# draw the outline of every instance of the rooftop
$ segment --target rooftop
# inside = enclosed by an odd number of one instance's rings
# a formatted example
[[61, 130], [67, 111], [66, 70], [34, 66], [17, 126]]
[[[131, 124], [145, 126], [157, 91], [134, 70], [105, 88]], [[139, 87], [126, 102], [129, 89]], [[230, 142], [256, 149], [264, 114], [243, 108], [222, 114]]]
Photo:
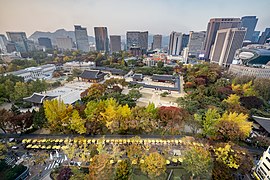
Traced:
[[264, 129], [269, 133], [270, 133], [270, 118], [259, 117], [257, 116], [252, 116], [255, 121]]

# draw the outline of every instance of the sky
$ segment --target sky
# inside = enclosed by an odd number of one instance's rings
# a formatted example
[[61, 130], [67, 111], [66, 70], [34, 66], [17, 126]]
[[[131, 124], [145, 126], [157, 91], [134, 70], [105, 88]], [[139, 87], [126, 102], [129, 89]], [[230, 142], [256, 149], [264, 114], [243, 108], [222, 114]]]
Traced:
[[259, 19], [256, 29], [262, 31], [267, 27], [270, 27], [270, 21], [269, 0], [179, 0], [0, 0], [0, 33], [4, 35], [6, 31], [24, 31], [29, 36], [36, 31], [48, 31], [53, 32], [58, 29], [74, 30], [74, 24], [80, 25], [87, 27], [88, 35], [94, 35], [93, 26], [104, 26], [108, 27], [109, 34], [115, 34], [124, 35], [129, 30], [148, 30], [150, 34], [157, 34], [168, 35], [173, 31], [184, 32], [206, 30], [209, 19], [216, 17], [240, 17], [248, 15], [256, 15]]

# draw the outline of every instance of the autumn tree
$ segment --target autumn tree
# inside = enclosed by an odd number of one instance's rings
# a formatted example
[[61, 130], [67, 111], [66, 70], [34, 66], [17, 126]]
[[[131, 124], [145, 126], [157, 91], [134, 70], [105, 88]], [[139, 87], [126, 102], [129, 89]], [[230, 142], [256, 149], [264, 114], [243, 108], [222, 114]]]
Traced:
[[100, 98], [105, 92], [106, 88], [103, 84], [93, 83], [95, 84], [92, 84], [90, 88], [89, 88], [83, 92], [81, 94], [81, 98], [83, 98], [83, 100], [87, 102], [92, 100], [96, 100]]
[[136, 143], [133, 143], [126, 148], [128, 158], [129, 158], [133, 165], [134, 164], [138, 164], [140, 159], [141, 158], [143, 154], [143, 150], [141, 146], [140, 145]]
[[89, 179], [92, 180], [98, 180], [102, 179], [103, 180], [107, 180], [111, 179], [112, 171], [112, 164], [110, 164], [110, 155], [108, 154], [102, 153], [104, 154], [95, 155], [92, 160], [89, 167]]
[[236, 94], [231, 94], [228, 98], [223, 100], [223, 104], [224, 102], [226, 107], [227, 107], [227, 111], [232, 112], [242, 113], [247, 114], [248, 112], [248, 110], [241, 106], [240, 101], [240, 96], [239, 96]]
[[193, 147], [184, 154], [183, 161], [182, 165], [187, 172], [191, 175], [191, 178], [196, 177], [203, 177], [207, 179], [207, 178], [211, 177], [212, 169], [212, 162], [211, 155], [209, 151], [201, 147]]
[[5, 109], [0, 109], [0, 127], [3, 132], [6, 133], [6, 129], [10, 122], [12, 116], [13, 116], [12, 112], [9, 111]]
[[73, 110], [71, 119], [70, 120], [70, 129], [80, 134], [82, 134], [86, 133], [85, 123], [86, 121], [80, 117], [79, 112], [77, 110]]
[[187, 119], [188, 117], [188, 113], [184, 109], [176, 107], [167, 107], [163, 106], [158, 109], [158, 114], [160, 118], [160, 125], [162, 129], [163, 127], [163, 133], [179, 134], [183, 127], [184, 123]]
[[70, 118], [72, 115], [72, 111], [73, 107], [70, 105], [65, 105], [63, 101], [59, 101], [55, 99], [50, 101], [45, 101], [44, 104], [45, 115], [48, 120], [48, 124], [51, 131], [56, 132], [60, 132], [64, 133], [69, 131], [68, 127], [70, 123]]
[[72, 175], [71, 169], [68, 167], [63, 167], [60, 171], [57, 177], [57, 180], [69, 180]]
[[244, 139], [249, 136], [252, 126], [252, 122], [248, 122], [248, 115], [247, 115], [240, 113], [241, 114], [235, 113], [237, 112], [231, 113], [225, 112], [221, 117], [219, 121], [216, 126], [217, 128], [217, 136], [225, 140], [229, 140], [231, 139], [233, 140]]
[[268, 79], [256, 78], [254, 81], [254, 87], [255, 91], [257, 91], [260, 96], [264, 98], [263, 99], [267, 100], [268, 102], [270, 99], [270, 90], [269, 92], [270, 86], [270, 79]]
[[248, 152], [248, 151], [244, 149], [239, 146], [232, 143], [218, 143], [214, 149], [214, 153], [215, 161], [216, 161], [223, 164], [233, 172], [234, 170], [234, 172], [237, 170], [242, 173], [244, 174], [247, 172], [251, 171], [251, 169], [253, 165], [252, 158]]
[[129, 161], [128, 160], [124, 160], [119, 162], [118, 162], [116, 166], [115, 175], [114, 179], [117, 180], [129, 180], [132, 172], [131, 165]]
[[159, 176], [165, 173], [166, 169], [166, 159], [161, 155], [157, 152], [153, 152], [155, 153], [151, 153], [147, 156], [145, 156], [144, 161], [145, 162], [141, 163], [140, 167], [142, 171], [143, 172], [147, 174], [150, 178], [154, 178]]
[[240, 100], [241, 105], [248, 109], [250, 109], [254, 108], [258, 109], [262, 107], [264, 103], [262, 99], [258, 98], [255, 96], [247, 96], [245, 97], [241, 97]]
[[5, 159], [5, 154], [6, 156], [7, 149], [6, 145], [1, 142], [0, 143], [0, 160]]

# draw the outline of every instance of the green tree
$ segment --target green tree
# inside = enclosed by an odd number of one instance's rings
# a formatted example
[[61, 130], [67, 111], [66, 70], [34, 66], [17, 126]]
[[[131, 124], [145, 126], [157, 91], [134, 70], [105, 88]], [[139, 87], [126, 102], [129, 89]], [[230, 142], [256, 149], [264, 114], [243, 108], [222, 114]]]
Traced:
[[184, 154], [183, 161], [182, 165], [187, 172], [191, 174], [191, 178], [193, 179], [195, 177], [203, 177], [207, 179], [211, 177], [212, 165], [212, 161], [211, 157], [210, 152], [205, 149], [201, 147], [193, 147]]
[[213, 137], [216, 133], [216, 125], [219, 120], [220, 116], [217, 110], [215, 109], [208, 109], [205, 113], [204, 115], [195, 114], [194, 117], [196, 120], [201, 122], [202, 129], [204, 137], [205, 136]]
[[23, 98], [28, 96], [29, 95], [28, 90], [27, 84], [23, 82], [16, 82], [14, 89], [13, 98], [15, 101], [22, 100]]

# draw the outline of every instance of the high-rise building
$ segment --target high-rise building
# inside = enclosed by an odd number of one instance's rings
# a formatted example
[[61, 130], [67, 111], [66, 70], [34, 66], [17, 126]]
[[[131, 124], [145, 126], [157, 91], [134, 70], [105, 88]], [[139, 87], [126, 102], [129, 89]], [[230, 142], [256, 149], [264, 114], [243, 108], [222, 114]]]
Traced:
[[148, 48], [148, 31], [144, 31], [146, 32], [140, 32], [139, 37], [139, 43], [140, 47], [142, 50], [144, 54], [145, 54]]
[[52, 45], [51, 39], [46, 37], [40, 37], [39, 39], [38, 37], [38, 42], [40, 46], [43, 46], [48, 49], [52, 49], [53, 48]]
[[13, 42], [14, 42], [16, 46], [16, 50], [20, 52], [28, 52], [28, 46], [26, 34], [25, 32], [7, 32], [8, 39]]
[[68, 37], [64, 37], [66, 38], [56, 38], [56, 42], [57, 46], [60, 50], [71, 50], [73, 47], [73, 43], [72, 38]]
[[244, 40], [252, 41], [252, 36], [253, 38], [254, 31], [256, 27], [258, 19], [256, 16], [245, 16], [241, 18], [241, 27], [247, 28], [247, 30], [246, 35]]
[[83, 52], [89, 52], [89, 44], [87, 32], [87, 29], [82, 27], [79, 25], [74, 25], [75, 31], [75, 36], [77, 49]]
[[263, 31], [259, 39], [259, 44], [264, 44], [269, 37], [270, 39], [270, 28], [266, 28], [264, 32]]
[[107, 27], [94, 27], [95, 36], [96, 46], [96, 50], [99, 52], [109, 52], [109, 41], [108, 36]]
[[212, 49], [210, 58], [211, 62], [217, 63], [220, 65], [227, 66], [231, 64], [233, 60], [236, 50], [242, 47], [242, 46], [246, 32], [246, 28], [230, 28], [226, 29], [222, 29], [217, 31], [217, 33], [215, 41]]
[[204, 31], [196, 32], [190, 31], [189, 37], [188, 48], [188, 52], [189, 56], [194, 56], [198, 58], [201, 53], [202, 55], [204, 40], [205, 40], [206, 32]]
[[152, 47], [153, 51], [155, 49], [161, 49], [162, 45], [162, 35], [156, 34], [158, 35], [154, 35], [153, 38], [153, 42]]
[[260, 34], [260, 31], [254, 31], [251, 42], [256, 43], [258, 43]]
[[182, 37], [182, 33], [175, 32], [173, 31], [170, 35], [169, 45], [169, 49], [168, 54], [171, 55], [180, 55], [181, 51]]
[[205, 58], [208, 59], [209, 59], [210, 52], [213, 44], [214, 44], [216, 36], [217, 31], [221, 29], [233, 28], [237, 28], [240, 27], [241, 23], [241, 22], [240, 18], [213, 18], [212, 20], [211, 18], [208, 24], [207, 29], [206, 36], [204, 44]]
[[110, 51], [113, 52], [117, 52], [121, 51], [121, 36], [119, 35], [110, 35]]
[[127, 50], [131, 49], [130, 48], [130, 47], [135, 46], [139, 46], [140, 44], [139, 45], [139, 40], [140, 32], [138, 31], [129, 31], [126, 33], [126, 37], [127, 45], [126, 43], [127, 47]]
[[5, 35], [1, 34], [0, 35], [0, 53], [3, 52], [1, 53], [6, 53], [7, 51], [7, 47], [6, 49], [7, 43], [7, 39]]
[[186, 47], [187, 47], [189, 40], [189, 34], [183, 34], [182, 38], [181, 51]]
[[145, 54], [148, 48], [148, 31], [143, 32], [137, 31], [128, 31], [126, 35], [127, 39], [127, 49], [128, 51], [131, 47], [136, 46], [140, 48], [143, 52], [143, 54]]

